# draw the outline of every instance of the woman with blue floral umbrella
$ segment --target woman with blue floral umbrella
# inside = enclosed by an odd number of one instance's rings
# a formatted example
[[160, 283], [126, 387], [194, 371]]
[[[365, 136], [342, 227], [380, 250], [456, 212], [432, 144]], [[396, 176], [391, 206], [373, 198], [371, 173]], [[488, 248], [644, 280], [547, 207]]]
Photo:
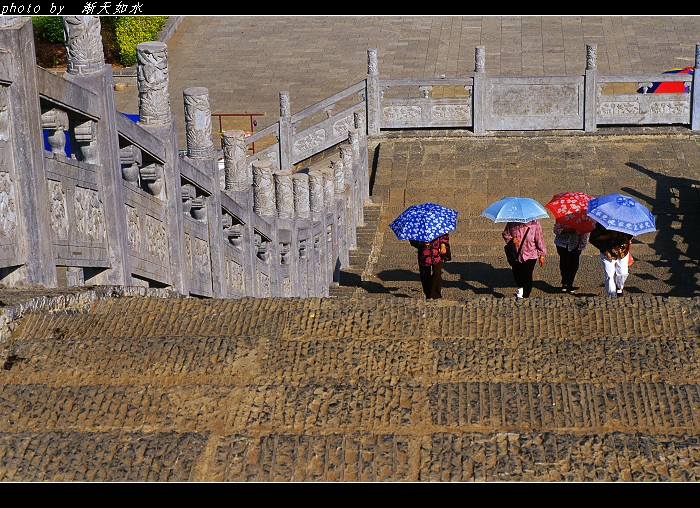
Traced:
[[643, 233], [656, 231], [654, 216], [646, 207], [633, 198], [616, 193], [613, 193], [589, 200], [587, 215], [596, 221], [596, 228], [590, 233], [589, 242], [599, 250], [601, 262], [604, 272], [604, 285], [607, 295], [613, 297], [622, 297], [625, 283], [629, 274], [629, 266], [631, 262], [632, 237]]
[[434, 203], [429, 202], [410, 206], [388, 225], [400, 240], [409, 240], [410, 244], [417, 249], [417, 255], [421, 285], [426, 299], [438, 299], [442, 298], [441, 290], [442, 280], [441, 274], [443, 261], [451, 261], [451, 253], [449, 233], [456, 228], [457, 211]]

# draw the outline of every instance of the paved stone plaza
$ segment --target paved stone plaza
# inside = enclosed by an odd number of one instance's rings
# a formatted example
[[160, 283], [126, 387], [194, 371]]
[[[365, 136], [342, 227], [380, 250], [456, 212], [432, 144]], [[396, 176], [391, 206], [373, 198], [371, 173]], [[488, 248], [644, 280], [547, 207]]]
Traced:
[[[104, 288], [46, 291], [0, 290], [1, 308], [12, 318], [3, 337], [0, 403], [0, 480], [6, 482], [501, 482], [694, 482], [700, 480], [700, 286], [699, 273], [700, 136], [686, 129], [661, 127], [641, 129], [601, 129], [597, 134], [551, 132], [476, 135], [466, 132], [385, 133], [370, 146], [372, 199], [357, 235], [358, 247], [329, 298], [207, 300]], [[502, 253], [501, 228], [479, 214], [488, 204], [512, 192], [544, 202], [562, 190], [582, 190], [594, 196], [616, 191], [636, 197], [653, 210], [659, 231], [638, 236], [633, 244], [634, 263], [624, 298], [604, 298], [600, 263], [591, 247], [584, 252], [575, 295], [559, 295], [558, 266], [551, 233], [552, 219], [542, 220], [549, 252], [545, 266], [535, 270], [535, 287], [529, 300], [515, 301], [511, 274]], [[454, 257], [445, 269], [444, 300], [423, 300], [413, 248], [395, 238], [386, 225], [408, 205], [430, 199], [459, 210], [458, 229], [452, 234]], [[185, 20], [171, 44], [170, 67], [177, 67], [182, 46], [176, 37], [193, 33], [201, 20]], [[697, 28], [698, 18], [671, 17], [657, 20], [657, 27]], [[669, 31], [650, 31], [657, 39], [635, 39], [645, 48], [668, 49]], [[439, 26], [436, 18], [424, 18], [426, 30]], [[523, 42], [530, 38], [528, 21], [521, 24]], [[632, 27], [654, 27], [646, 17]], [[584, 33], [589, 25], [585, 20], [574, 26]], [[602, 17], [602, 28], [619, 19]], [[541, 28], [556, 19], [539, 18]]]

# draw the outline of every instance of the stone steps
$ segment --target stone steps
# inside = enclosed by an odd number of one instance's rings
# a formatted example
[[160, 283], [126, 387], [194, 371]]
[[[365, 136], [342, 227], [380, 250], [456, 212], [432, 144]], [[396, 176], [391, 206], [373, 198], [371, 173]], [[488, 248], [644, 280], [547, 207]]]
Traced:
[[131, 297], [103, 298], [81, 311], [27, 314], [3, 349], [4, 369], [0, 370], [0, 481], [699, 481], [697, 421], [700, 411], [699, 299], [637, 295], [623, 299], [535, 297], [519, 302], [488, 296], [436, 301], [370, 294], [360, 298], [287, 298], [224, 300]]

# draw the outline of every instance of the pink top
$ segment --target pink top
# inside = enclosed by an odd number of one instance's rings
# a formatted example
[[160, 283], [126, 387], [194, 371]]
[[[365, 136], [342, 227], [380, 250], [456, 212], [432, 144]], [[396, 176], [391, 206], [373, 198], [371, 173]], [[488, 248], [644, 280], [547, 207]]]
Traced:
[[530, 228], [524, 243], [518, 259], [521, 262], [532, 259], [536, 259], [540, 255], [546, 255], [546, 251], [541, 224], [538, 220], [534, 220], [527, 223], [507, 222], [501, 237], [507, 242], [516, 237], [522, 239], [528, 227]]

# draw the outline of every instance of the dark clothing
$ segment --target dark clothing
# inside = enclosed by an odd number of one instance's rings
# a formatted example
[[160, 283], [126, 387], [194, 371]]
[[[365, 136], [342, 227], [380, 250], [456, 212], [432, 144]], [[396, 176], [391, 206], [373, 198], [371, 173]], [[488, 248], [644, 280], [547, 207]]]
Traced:
[[602, 224], [597, 223], [595, 228], [590, 234], [589, 243], [593, 244], [608, 260], [618, 260], [624, 258], [629, 252], [633, 236], [630, 234], [607, 229]]
[[517, 287], [523, 288], [523, 297], [526, 298], [530, 296], [533, 286], [533, 274], [535, 266], [537, 262], [537, 258], [533, 259], [529, 259], [523, 262], [516, 261], [512, 267], [513, 276], [516, 283]]
[[419, 272], [423, 291], [426, 299], [438, 299], [442, 298], [441, 291], [441, 282], [442, 262], [427, 266], [419, 266]]
[[440, 248], [442, 244], [449, 244], [449, 234], [445, 234], [429, 242], [423, 242], [414, 240], [410, 240], [410, 244], [417, 249], [417, 256], [422, 287], [426, 299], [438, 299], [442, 298], [441, 291], [442, 278], [441, 277], [443, 258], [440, 252]]
[[417, 253], [419, 266], [432, 266], [430, 265], [441, 263], [443, 260], [440, 250], [441, 244], [449, 243], [449, 234], [445, 234], [429, 242], [425, 242], [414, 240], [409, 241], [412, 246], [418, 249]]
[[572, 250], [568, 250], [566, 247], [556, 246], [557, 252], [559, 256], [559, 265], [561, 276], [561, 286], [569, 288], [573, 287], [574, 280], [578, 270], [579, 269], [581, 250], [576, 249]]

